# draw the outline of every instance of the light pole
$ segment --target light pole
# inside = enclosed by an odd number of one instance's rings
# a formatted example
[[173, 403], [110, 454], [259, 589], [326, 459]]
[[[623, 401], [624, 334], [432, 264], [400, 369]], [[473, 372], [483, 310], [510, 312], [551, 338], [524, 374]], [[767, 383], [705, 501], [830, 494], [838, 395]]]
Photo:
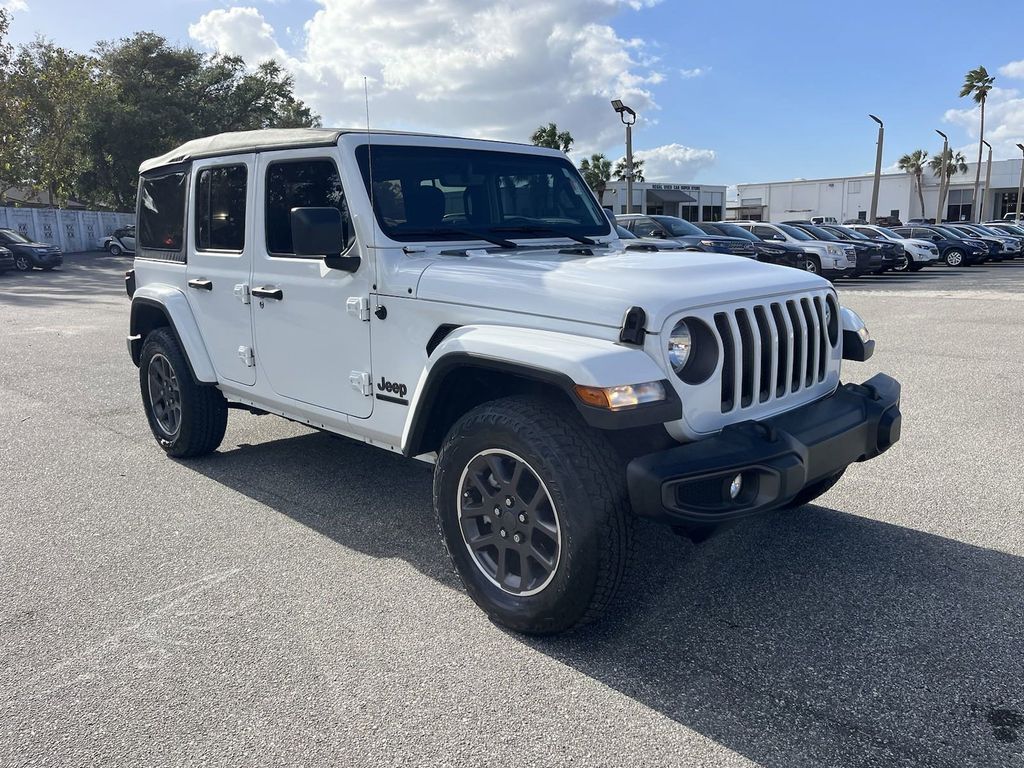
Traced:
[[935, 128], [935, 132], [939, 134], [944, 140], [941, 159], [938, 200], [936, 215], [934, 222], [937, 225], [943, 222], [942, 211], [945, 201], [946, 186], [948, 165], [947, 156], [949, 151], [947, 135]]
[[992, 161], [992, 147], [989, 142], [982, 140], [983, 144], [988, 147], [988, 152], [986, 178], [984, 189], [981, 196], [977, 221], [980, 223], [984, 222], [985, 200], [986, 196], [990, 193], [990, 188]]
[[869, 222], [871, 224], [875, 224], [877, 219], [877, 209], [880, 181], [884, 133], [884, 125], [881, 119], [876, 116], [869, 114], [869, 117], [879, 125], [878, 131], [875, 168]]
[[636, 112], [619, 100], [612, 100], [611, 104], [626, 128], [626, 194], [627, 198], [626, 207], [626, 214], [633, 213], [633, 164], [631, 130], [636, 121]]
[[1017, 145], [1022, 151], [1022, 163], [1016, 205], [1016, 210], [1015, 223], [1019, 223], [1021, 219], [1022, 205], [1022, 197], [1024, 197], [1024, 144], [1018, 143]]

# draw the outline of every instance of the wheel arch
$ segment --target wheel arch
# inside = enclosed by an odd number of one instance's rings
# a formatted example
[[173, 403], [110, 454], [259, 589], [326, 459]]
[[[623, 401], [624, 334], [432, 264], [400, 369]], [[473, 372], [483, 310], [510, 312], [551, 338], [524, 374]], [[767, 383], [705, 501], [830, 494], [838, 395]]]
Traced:
[[217, 383], [217, 376], [197, 324], [185, 297], [179, 290], [170, 287], [160, 288], [145, 286], [136, 290], [131, 306], [128, 343], [130, 354], [135, 365], [139, 366], [143, 342], [148, 334], [161, 327], [168, 327], [184, 352], [193, 378], [197, 383]]
[[[605, 430], [619, 430], [664, 423], [681, 418], [681, 402], [662, 371], [643, 350], [612, 342], [554, 332], [493, 326], [464, 326], [450, 331], [429, 357], [412, 398], [402, 440], [402, 452], [410, 457], [437, 450], [452, 424], [469, 411], [485, 402], [517, 394], [535, 394], [572, 404], [590, 426]], [[575, 393], [575, 386], [611, 386], [649, 382], [664, 381], [667, 400], [616, 412], [585, 404]]]

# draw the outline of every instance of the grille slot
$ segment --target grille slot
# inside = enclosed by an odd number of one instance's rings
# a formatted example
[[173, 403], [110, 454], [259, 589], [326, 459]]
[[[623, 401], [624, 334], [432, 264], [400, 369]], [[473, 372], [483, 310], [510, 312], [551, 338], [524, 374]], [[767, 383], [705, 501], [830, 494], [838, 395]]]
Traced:
[[741, 411], [809, 389], [826, 380], [830, 350], [823, 296], [805, 296], [799, 298], [720, 311], [714, 315], [714, 324], [722, 341], [721, 398], [721, 412], [725, 414]]

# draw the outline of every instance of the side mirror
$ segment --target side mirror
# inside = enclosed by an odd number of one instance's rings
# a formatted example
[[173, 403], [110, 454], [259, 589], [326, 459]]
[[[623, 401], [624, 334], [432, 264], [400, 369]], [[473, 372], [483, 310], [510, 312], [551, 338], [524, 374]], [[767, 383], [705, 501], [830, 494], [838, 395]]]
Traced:
[[360, 256], [340, 256], [349, 238], [347, 223], [338, 209], [333, 207], [303, 207], [291, 209], [291, 219], [293, 248], [296, 256], [315, 257], [323, 258], [328, 268], [350, 272], [354, 272], [359, 268], [361, 261]]

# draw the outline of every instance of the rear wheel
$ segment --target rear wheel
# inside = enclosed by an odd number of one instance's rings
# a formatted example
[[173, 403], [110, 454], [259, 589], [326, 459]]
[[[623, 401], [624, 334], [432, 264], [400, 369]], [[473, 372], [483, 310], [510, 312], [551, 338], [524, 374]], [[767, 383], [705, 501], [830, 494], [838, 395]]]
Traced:
[[965, 254], [960, 248], [950, 248], [944, 255], [944, 260], [947, 265], [953, 267], [957, 267], [963, 265]]
[[528, 634], [554, 634], [596, 620], [608, 608], [620, 584], [627, 564], [631, 530], [622, 464], [602, 435], [586, 425], [570, 405], [533, 397], [512, 397], [480, 405], [461, 418], [451, 429], [439, 453], [434, 476], [434, 506], [443, 543], [471, 598], [497, 623]]
[[228, 413], [227, 404], [221, 392], [213, 386], [198, 384], [193, 380], [186, 358], [170, 328], [160, 328], [146, 336], [140, 359], [140, 387], [146, 415], [155, 438], [168, 455], [179, 458], [199, 456], [212, 452], [219, 446], [225, 433]]

